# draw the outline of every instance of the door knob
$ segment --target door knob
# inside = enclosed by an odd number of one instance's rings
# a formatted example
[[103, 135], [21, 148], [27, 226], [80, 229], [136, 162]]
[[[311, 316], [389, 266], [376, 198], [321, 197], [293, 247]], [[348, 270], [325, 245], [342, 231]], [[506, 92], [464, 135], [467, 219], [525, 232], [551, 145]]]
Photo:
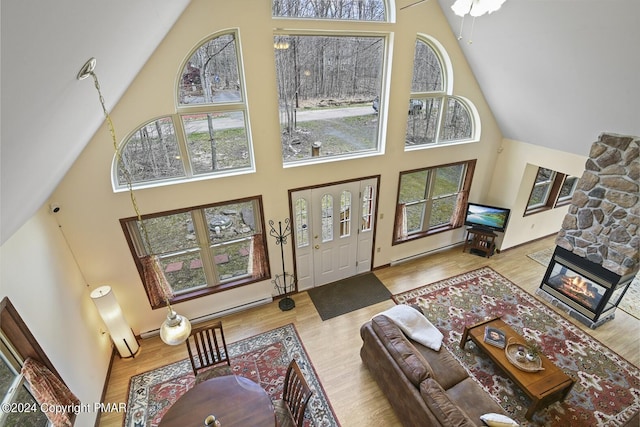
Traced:
[[315, 249], [319, 249], [320, 246], [319, 245], [315, 245]]

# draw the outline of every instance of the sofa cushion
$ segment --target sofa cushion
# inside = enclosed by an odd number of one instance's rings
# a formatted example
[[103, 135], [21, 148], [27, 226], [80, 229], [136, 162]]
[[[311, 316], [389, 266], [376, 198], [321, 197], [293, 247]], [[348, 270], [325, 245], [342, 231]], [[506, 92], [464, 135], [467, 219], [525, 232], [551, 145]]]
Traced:
[[373, 329], [391, 356], [395, 361], [409, 381], [418, 387], [422, 381], [431, 375], [431, 371], [427, 362], [409, 341], [401, 330], [388, 318], [384, 316], [377, 316], [372, 319], [371, 325]]
[[428, 378], [420, 384], [420, 392], [426, 404], [443, 426], [461, 427], [476, 426], [476, 424], [465, 414], [463, 410], [453, 403], [439, 384], [433, 378]]
[[473, 420], [480, 420], [482, 415], [490, 413], [506, 414], [501, 406], [481, 387], [479, 383], [475, 381], [472, 377], [469, 377], [445, 391], [450, 400], [462, 410]]
[[431, 370], [431, 376], [446, 390], [469, 377], [468, 373], [464, 368], [453, 356], [446, 348], [442, 348], [438, 352], [423, 346], [415, 342], [415, 347], [421, 355], [427, 362]]

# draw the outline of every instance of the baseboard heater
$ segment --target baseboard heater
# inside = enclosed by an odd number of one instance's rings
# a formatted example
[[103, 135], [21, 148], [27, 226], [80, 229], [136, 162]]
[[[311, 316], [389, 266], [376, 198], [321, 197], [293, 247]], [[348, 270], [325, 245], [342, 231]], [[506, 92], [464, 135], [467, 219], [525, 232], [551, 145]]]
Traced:
[[[194, 325], [201, 323], [231, 314], [251, 308], [267, 304], [273, 302], [273, 297], [267, 297], [265, 298], [230, 308], [191, 319], [189, 319], [193, 326]], [[140, 333], [140, 337], [144, 339], [152, 336], [159, 335], [159, 329], [160, 328]]]
[[454, 247], [460, 246], [464, 244], [464, 242], [455, 243], [451, 244], [438, 248], [423, 252], [418, 254], [403, 258], [393, 261], [389, 264], [392, 266], [404, 263], [420, 258], [450, 249]]

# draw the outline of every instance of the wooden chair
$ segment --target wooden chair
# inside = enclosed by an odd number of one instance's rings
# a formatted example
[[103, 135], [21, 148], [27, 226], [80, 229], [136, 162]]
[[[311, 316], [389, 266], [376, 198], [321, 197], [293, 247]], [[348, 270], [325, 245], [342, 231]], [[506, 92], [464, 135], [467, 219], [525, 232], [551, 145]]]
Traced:
[[286, 373], [282, 398], [274, 402], [277, 424], [280, 427], [285, 427], [294, 426], [299, 427], [303, 426], [304, 416], [308, 402], [313, 393], [310, 389], [295, 359], [290, 362]]
[[223, 331], [222, 323], [219, 321], [213, 324], [192, 330], [190, 337], [187, 339], [186, 344], [193, 371], [196, 378], [196, 384], [211, 378], [227, 375], [232, 375], [228, 353]]

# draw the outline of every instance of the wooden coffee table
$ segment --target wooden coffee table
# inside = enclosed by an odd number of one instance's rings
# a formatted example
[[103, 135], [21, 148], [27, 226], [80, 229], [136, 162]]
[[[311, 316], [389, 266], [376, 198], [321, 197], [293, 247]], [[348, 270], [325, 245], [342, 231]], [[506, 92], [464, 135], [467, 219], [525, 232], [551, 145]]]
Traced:
[[527, 420], [531, 419], [535, 411], [545, 407], [554, 402], [563, 400], [571, 389], [575, 381], [544, 356], [540, 355], [543, 370], [532, 372], [521, 370], [509, 361], [504, 350], [484, 342], [484, 333], [486, 325], [498, 328], [505, 332], [507, 341], [511, 338], [520, 343], [525, 343], [525, 340], [499, 317], [495, 317], [473, 325], [465, 327], [460, 343], [460, 348], [464, 348], [467, 341], [471, 340], [499, 366], [532, 400], [525, 416]]

